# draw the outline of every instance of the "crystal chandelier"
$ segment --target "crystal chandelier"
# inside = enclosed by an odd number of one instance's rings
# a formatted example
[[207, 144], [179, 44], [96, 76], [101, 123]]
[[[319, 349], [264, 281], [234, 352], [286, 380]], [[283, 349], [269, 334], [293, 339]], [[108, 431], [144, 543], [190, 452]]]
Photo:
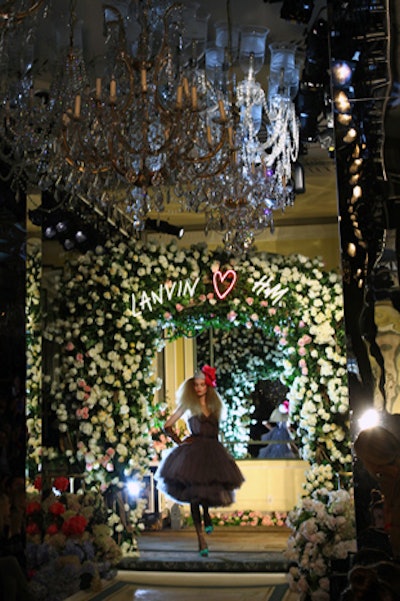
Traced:
[[[268, 29], [259, 27], [236, 27], [231, 24], [228, 0], [228, 22], [216, 24], [214, 43], [208, 43], [208, 16], [196, 3], [172, 4], [148, 1], [136, 3], [114, 2], [104, 6], [106, 59], [104, 69], [90, 81], [82, 54], [75, 42], [75, 2], [71, 2], [68, 47], [46, 97], [35, 93], [30, 69], [23, 70], [16, 89], [8, 92], [3, 101], [0, 131], [3, 141], [3, 160], [8, 152], [17, 173], [42, 190], [51, 190], [75, 203], [79, 199], [128, 235], [142, 231], [150, 213], [162, 213], [170, 201], [178, 199], [183, 211], [205, 213], [207, 230], [223, 231], [225, 247], [231, 252], [240, 252], [251, 247], [257, 232], [273, 225], [273, 211], [283, 210], [294, 201], [292, 168], [297, 158], [299, 133], [293, 100], [298, 88], [299, 72], [295, 60], [296, 46], [270, 44], [271, 64], [268, 85], [263, 86], [255, 79], [264, 63]], [[238, 82], [237, 63], [244, 77]]]

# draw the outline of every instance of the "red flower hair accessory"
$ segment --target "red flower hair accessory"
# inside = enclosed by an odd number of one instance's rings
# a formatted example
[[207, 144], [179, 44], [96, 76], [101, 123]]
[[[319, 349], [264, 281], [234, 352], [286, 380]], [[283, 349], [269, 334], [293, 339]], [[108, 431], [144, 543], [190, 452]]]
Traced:
[[201, 370], [205, 377], [205, 381], [207, 386], [210, 386], [214, 388], [216, 387], [216, 369], [208, 365], [204, 365]]

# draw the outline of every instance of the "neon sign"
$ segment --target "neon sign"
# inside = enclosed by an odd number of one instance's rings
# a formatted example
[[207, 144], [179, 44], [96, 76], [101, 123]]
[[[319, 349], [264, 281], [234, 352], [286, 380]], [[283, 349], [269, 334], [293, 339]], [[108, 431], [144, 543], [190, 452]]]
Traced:
[[[137, 303], [135, 294], [132, 293], [131, 297], [132, 307], [132, 313], [134, 317], [139, 317], [143, 310], [147, 309], [151, 312], [155, 304], [163, 304], [164, 298], [169, 301], [173, 298], [177, 298], [189, 296], [190, 298], [194, 297], [198, 283], [201, 281], [199, 277], [194, 281], [189, 279], [172, 282], [170, 281], [159, 285], [158, 291], [152, 291], [149, 293], [142, 291]], [[137, 304], [141, 308], [137, 311]]]
[[[170, 281], [160, 284], [157, 291], [153, 290], [149, 292], [143, 290], [136, 299], [135, 293], [131, 295], [132, 313], [133, 317], [139, 317], [144, 310], [153, 311], [153, 307], [158, 304], [163, 304], [164, 300], [170, 301], [174, 298], [176, 300], [183, 297], [193, 299], [195, 296], [197, 287], [200, 281], [200, 276], [193, 280], [189, 279], [176, 281]], [[269, 299], [272, 305], [276, 304], [287, 292], [289, 288], [283, 288], [280, 283], [273, 285], [273, 276], [263, 275], [260, 279], [253, 284], [252, 291], [257, 296], [263, 295], [265, 299]], [[233, 289], [238, 279], [238, 275], [236, 271], [231, 268], [224, 272], [217, 270], [213, 272], [213, 285], [215, 293], [219, 300], [224, 300]]]
[[287, 287], [282, 289], [282, 285], [279, 283], [272, 287], [270, 287], [273, 279], [272, 276], [268, 277], [266, 275], [262, 275], [264, 276], [254, 283], [252, 290], [255, 294], [259, 295], [263, 292], [264, 298], [272, 298], [271, 304], [273, 305], [279, 301], [286, 293], [290, 289]]
[[[234, 286], [237, 280], [237, 274], [234, 270], [230, 269], [223, 273], [218, 270], [214, 272], [213, 277], [213, 284], [215, 292], [219, 299], [222, 300], [230, 293]], [[220, 287], [223, 286], [225, 281], [227, 281], [227, 286], [221, 291]]]

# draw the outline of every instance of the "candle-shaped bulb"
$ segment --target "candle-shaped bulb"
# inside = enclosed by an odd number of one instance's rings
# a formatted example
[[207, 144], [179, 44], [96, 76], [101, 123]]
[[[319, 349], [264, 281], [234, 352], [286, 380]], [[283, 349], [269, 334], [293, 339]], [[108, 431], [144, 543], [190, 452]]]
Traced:
[[116, 88], [116, 80], [113, 78], [110, 83], [110, 102], [115, 102], [116, 100], [117, 93]]
[[75, 118], [79, 118], [80, 117], [81, 107], [81, 98], [80, 94], [77, 94], [75, 98], [74, 115]]
[[96, 79], [96, 99], [100, 100], [101, 99], [102, 83], [101, 78], [99, 77], [97, 78]]

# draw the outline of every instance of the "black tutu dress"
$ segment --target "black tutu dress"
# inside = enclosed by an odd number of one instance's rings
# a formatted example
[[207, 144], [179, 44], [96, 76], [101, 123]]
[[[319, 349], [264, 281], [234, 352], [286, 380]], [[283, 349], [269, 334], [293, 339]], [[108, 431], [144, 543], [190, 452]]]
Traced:
[[234, 500], [234, 491], [239, 488], [244, 481], [243, 475], [232, 457], [218, 440], [219, 425], [216, 416], [194, 415], [189, 418], [188, 424], [192, 437], [191, 442], [181, 444], [172, 450], [161, 462], [155, 474], [158, 489], [178, 503], [197, 503], [212, 507], [229, 506]]

